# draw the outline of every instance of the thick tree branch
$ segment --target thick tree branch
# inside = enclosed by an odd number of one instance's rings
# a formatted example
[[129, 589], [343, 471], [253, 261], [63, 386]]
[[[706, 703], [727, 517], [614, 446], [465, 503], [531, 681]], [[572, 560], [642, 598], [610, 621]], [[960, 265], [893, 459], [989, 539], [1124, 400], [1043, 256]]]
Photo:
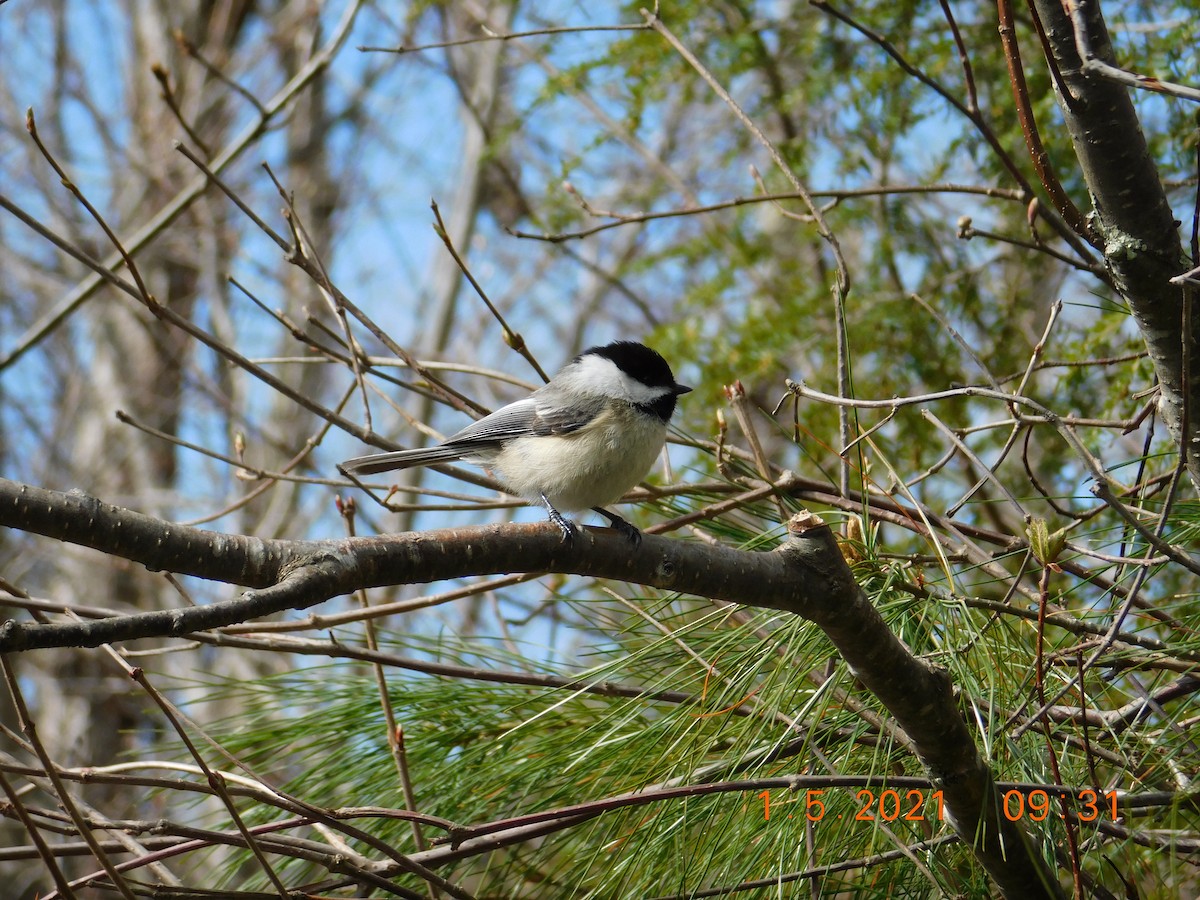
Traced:
[[814, 516], [802, 514], [789, 521], [789, 538], [773, 552], [750, 552], [647, 535], [638, 550], [632, 551], [622, 536], [587, 528], [569, 545], [553, 525], [503, 525], [322, 541], [282, 541], [216, 533], [177, 525], [104, 503], [79, 492], [62, 493], [0, 479], [0, 525], [90, 547], [146, 566], [254, 588], [237, 599], [195, 607], [66, 623], [32, 624], [9, 620], [0, 627], [0, 653], [56, 646], [89, 646], [138, 638], [178, 636], [288, 609], [303, 608], [361, 588], [520, 571], [550, 571], [613, 579], [793, 613], [819, 625], [861, 681], [881, 701], [912, 740], [922, 762], [940, 787], [955, 828], [1008, 897], [1057, 897], [1057, 885], [1038, 860], [1023, 832], [1002, 815], [993, 779], [958, 708], [947, 673], [919, 659], [892, 634], [846, 565], [830, 529]]
[[574, 544], [563, 544], [559, 529], [545, 524], [486, 526], [374, 537], [308, 541], [268, 540], [177, 525], [109, 504], [77, 491], [63, 493], [0, 479], [0, 524], [83, 546], [161, 570], [255, 588], [237, 599], [207, 605], [51, 625], [7, 623], [0, 629], [0, 653], [55, 646], [93, 646], [114, 641], [173, 636], [239, 622], [282, 610], [303, 608], [358, 589], [518, 571], [549, 571], [629, 581], [665, 589], [815, 616], [830, 594], [824, 572], [796, 570], [786, 552], [756, 553], [690, 544], [647, 535], [639, 552], [631, 553], [627, 540], [604, 529], [584, 529]]
[[1183, 288], [1170, 280], [1188, 268], [1174, 217], [1127, 89], [1097, 74], [1079, 54], [1079, 46], [1089, 47], [1094, 60], [1115, 65], [1116, 59], [1099, 6], [1094, 0], [1083, 0], [1076, 4], [1076, 21], [1087, 33], [1077, 35], [1067, 5], [1057, 0], [1032, 0], [1046, 32], [1046, 46], [1062, 78], [1056, 85], [1059, 101], [1094, 207], [1088, 223], [1100, 242], [1115, 285], [1129, 305], [1147, 346], [1161, 389], [1161, 405], [1166, 423], [1183, 450], [1192, 482], [1200, 488], [1200, 417], [1195, 414], [1200, 397], [1200, 369], [1193, 359], [1200, 342], [1200, 316], [1185, 317]]

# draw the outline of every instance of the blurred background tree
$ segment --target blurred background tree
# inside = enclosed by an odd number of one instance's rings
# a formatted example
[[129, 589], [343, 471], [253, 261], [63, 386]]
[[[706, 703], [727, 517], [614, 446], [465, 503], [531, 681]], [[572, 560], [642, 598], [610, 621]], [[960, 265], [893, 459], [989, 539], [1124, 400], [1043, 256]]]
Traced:
[[[514, 343], [552, 371], [586, 346], [628, 336], [654, 344], [697, 391], [683, 403], [676, 443], [629, 514], [687, 539], [769, 548], [790, 512], [811, 508], [840, 526], [861, 583], [908, 646], [948, 669], [982, 748], [1043, 855], [1079, 893], [1173, 897], [1197, 893], [1195, 667], [1194, 492], [1155, 404], [1155, 368], [1094, 235], [1072, 224], [1029, 153], [994, 13], [915, 3], [669, 3], [651, 20], [636, 5], [113, 0], [0, 5], [0, 202], [0, 453], [7, 476], [219, 530], [294, 539], [527, 518], [480, 475], [415, 472], [381, 505], [336, 477], [335, 464], [372, 442], [412, 446], [463, 426], [468, 410], [447, 388], [492, 409], [539, 380]], [[391, 807], [478, 825], [573, 803], [596, 804], [537, 839], [437, 860], [438, 872], [470, 896], [554, 897], [717, 896], [739, 891], [982, 896], [988, 880], [932, 809], [932, 786], [915, 787], [926, 818], [859, 821], [863, 789], [880, 798], [883, 777], [923, 776], [907, 742], [813, 627], [782, 615], [548, 575], [376, 591], [302, 616], [226, 628], [209, 640], [123, 648], [175, 705], [213, 767], [266, 782], [320, 808]], [[229, 847], [238, 831], [195, 770], [162, 781], [161, 767], [194, 765], [165, 716], [103, 651], [54, 650], [11, 657], [19, 688], [57, 765], [100, 771], [78, 794], [97, 819], [166, 825], [112, 857], [140, 861], [125, 884], [250, 896], [301, 885], [329, 896], [387, 895], [386, 886], [341, 881], [300, 844], [270, 846], [271, 867]], [[170, 577], [49, 540], [4, 531], [1, 602], [15, 615], [169, 608], [230, 597], [230, 587]], [[1178, 85], [1197, 85], [1198, 19], [1185, 7], [1111, 2], [1103, 8], [1122, 66]], [[1133, 92], [1162, 190], [1195, 256], [1196, 122], [1186, 95]], [[1058, 109], [1032, 7], [1001, 6], [1023, 51], [1024, 98], [1062, 192], [1088, 213], [1089, 191]], [[61, 819], [4, 693], [0, 769], [53, 840], [68, 877], [100, 868]], [[354, 820], [365, 834], [293, 829], [337, 854], [427, 853], [439, 830], [390, 818]], [[14, 897], [46, 896], [49, 868], [9, 806], [0, 863]], [[86, 256], [130, 277], [98, 217], [118, 236], [153, 297], [192, 327], [181, 329], [99, 278]], [[640, 788], [745, 782], [744, 789], [626, 809], [610, 799]], [[823, 818], [769, 778], [828, 778]], [[1137, 799], [1088, 820], [1079, 790]], [[285, 812], [256, 794], [243, 805], [247, 825], [277, 822]], [[1068, 785], [1077, 802], [1034, 807], [1051, 784]], [[454, 895], [413, 875], [395, 881], [420, 896]], [[63, 184], [55, 164], [99, 213], [93, 216]], [[351, 658], [361, 647], [380, 649], [375, 666]], [[1116, 493], [1097, 498], [1097, 466]]]

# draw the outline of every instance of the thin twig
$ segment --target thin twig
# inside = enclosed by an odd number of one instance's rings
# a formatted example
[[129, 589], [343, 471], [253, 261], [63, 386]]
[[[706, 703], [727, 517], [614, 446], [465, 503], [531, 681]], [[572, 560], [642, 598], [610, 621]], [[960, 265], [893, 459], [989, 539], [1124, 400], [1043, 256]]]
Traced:
[[1089, 273], [1111, 286], [1111, 277], [1099, 261], [1073, 258], [1039, 240], [1024, 240], [984, 229], [978, 229], [973, 226], [970, 217], [965, 216], [960, 219], [957, 235], [960, 239], [969, 240], [975, 237], [982, 237], [998, 242], [1039, 252], [1063, 263], [1079, 271]]
[[403, 54], [455, 47], [490, 41], [508, 41], [540, 36], [576, 33], [642, 31], [647, 30], [649, 25], [632, 23], [627, 25], [563, 26], [508, 33], [489, 32], [481, 36], [457, 39], [413, 46], [404, 46], [390, 47], [361, 45], [355, 48], [362, 52], [380, 52], [398, 54]]
[[[1049, 580], [1052, 569], [1052, 561], [1041, 561], [1043, 565], [1038, 584], [1039, 602], [1039, 613], [1036, 634], [1036, 650], [1034, 670], [1036, 690], [1040, 703], [1045, 704], [1045, 614], [1049, 599]], [[1080, 868], [1077, 832], [1077, 824], [1070, 818], [1067, 798], [1060, 794], [1056, 799], [1059, 804], [1067, 837], [1068, 852], [1071, 864], [1076, 898], [1083, 898], [1082, 876]], [[1046, 758], [1055, 783], [1062, 783], [1063, 779], [1057, 751], [1053, 741], [1053, 734], [1049, 722], [1043, 719], [1042, 730], [1046, 745]]]
[[141, 687], [160, 710], [200, 769], [209, 785], [221, 800], [235, 825], [266, 876], [282, 900], [290, 900], [290, 893], [273, 868], [253, 835], [248, 829], [225, 785], [224, 780], [218, 773], [210, 769], [184, 727], [175, 714], [174, 707], [156, 690], [142, 668], [131, 666], [110, 644], [103, 647], [107, 653], [125, 672], [129, 677]]
[[182, 30], [176, 29], [172, 34], [177, 44], [186, 54], [197, 62], [213, 77], [249, 102], [254, 108], [260, 117], [265, 119], [272, 115], [271, 103], [265, 105], [256, 98], [254, 94], [229, 77], [200, 53], [195, 44], [186, 37]]
[[957, 434], [930, 410], [924, 408], [921, 412], [922, 417], [948, 438], [964, 456], [984, 473], [981, 480], [990, 482], [1015, 510], [1019, 518], [1023, 520], [1026, 514], [1022, 506], [1003, 482], [997, 478], [994, 471], [998, 463], [991, 466], [984, 463]]
[[[824, 0], [809, 0], [811, 5], [826, 12], [858, 32], [878, 46], [899, 65], [901, 69], [931, 89], [968, 119], [984, 139], [1017, 184], [1021, 186], [1026, 198], [1031, 199], [1036, 195], [1030, 183], [980, 112], [972, 113], [967, 106], [928, 74], [905, 58], [891, 41], [881, 34], [865, 26], [849, 15]], [[1038, 209], [1039, 213], [1063, 240], [1090, 265], [1096, 265], [1095, 257], [1071, 226], [1055, 215], [1051, 215], [1044, 209]]]
[[[322, 297], [326, 302], [332, 315], [341, 325], [345, 343], [349, 351], [350, 368], [363, 400], [363, 425], [369, 431], [373, 431], [370, 402], [364, 376], [363, 363], [366, 353], [353, 335], [344, 306], [333, 298], [333, 284], [323, 260], [313, 242], [295, 205], [293, 192], [286, 191], [268, 164], [264, 161], [263, 166], [286, 205], [286, 218], [297, 237], [294, 253], [313, 264], [319, 276], [315, 281]], [[301, 266], [311, 275], [309, 268]]]
[[[687, 62], [726, 105], [746, 129], [765, 150], [809, 210], [819, 235], [829, 247], [834, 257], [836, 277], [832, 290], [834, 302], [838, 391], [840, 396], [849, 397], [852, 391], [845, 309], [845, 302], [851, 290], [851, 276], [839, 243], [809, 192], [778, 149], [712, 73], [686, 45], [652, 12], [641, 8], [641, 14], [655, 31]], [[842, 446], [849, 446], [852, 439], [852, 408], [838, 407], [840, 437]], [[839, 485], [843, 496], [850, 496], [851, 465], [848, 459], [842, 457], [839, 469]]]
[[[1036, 363], [1044, 350], [1046, 343], [1062, 309], [1062, 300], [1057, 300], [1051, 306], [1050, 313], [1041, 337], [1032, 353], [1024, 375], [1014, 393], [1022, 395]], [[989, 468], [989, 475], [997, 470], [1015, 445], [1022, 427], [1019, 422], [1013, 421], [1010, 432], [994, 462]], [[985, 475], [955, 503], [948, 507], [947, 515], [954, 516], [961, 507], [967, 503], [989, 476]], [[1017, 417], [1015, 408], [1009, 405], [1015, 421]], [[991, 382], [993, 387], [1000, 387], [993, 378]]]
[[1195, 102], [1200, 102], [1200, 89], [1163, 81], [1155, 77], [1136, 74], [1120, 68], [1099, 57], [1092, 47], [1085, 14], [1086, 0], [1067, 0], [1077, 51], [1082, 61], [1084, 71], [1125, 86], [1169, 95]]
[[[212, 160], [211, 170], [221, 172], [265, 133], [271, 120], [277, 115], [328, 66], [348, 36], [364, 0], [349, 0], [343, 13], [328, 43], [263, 106], [263, 111]], [[29, 328], [17, 341], [14, 347], [0, 358], [0, 370], [4, 369], [35, 347], [58, 327], [97, 291], [107, 278], [100, 270], [110, 272], [122, 259], [116, 254], [104, 259], [99, 268], [93, 267], [93, 275], [87, 277]], [[165, 230], [204, 193], [208, 183], [207, 177], [198, 177], [178, 193], [133, 235], [121, 242], [129, 254], [135, 255]]]
[[990, 370], [979, 355], [970, 344], [954, 326], [933, 306], [917, 293], [909, 296], [936, 320], [938, 324], [973, 362], [992, 388], [999, 390], [999, 385]]
[[[67, 813], [81, 838], [87, 843], [94, 857], [111, 880], [114, 888], [126, 900], [135, 900], [134, 896], [105, 851], [100, 846], [90, 828], [66, 788], [37, 733], [37, 728], [27, 708], [17, 677], [10, 664], [8, 654], [0, 654], [0, 664], [20, 726], [42, 765], [44, 773], [51, 782], [59, 802]], [[31, 835], [35, 832], [30, 828]]]
[[458, 267], [501, 327], [505, 343], [520, 354], [531, 366], [544, 382], [551, 380], [528, 348], [522, 335], [512, 330], [501, 312], [497, 309], [473, 275], [455, 247], [443, 220], [437, 203], [433, 199], [430, 204], [435, 218], [435, 233], [440, 238]]
[[180, 153], [191, 162], [237, 206], [256, 226], [285, 252], [290, 250], [290, 244], [263, 220], [243, 201], [238, 193], [232, 188], [211, 168], [207, 165], [182, 142], [176, 141], [173, 145], [174, 149]]
[[976, 386], [969, 386], [886, 400], [869, 400], [841, 398], [810, 388], [805, 383], [786, 379], [786, 387], [797, 395], [829, 403], [843, 403], [859, 408], [890, 408], [943, 400], [958, 397], [979, 397], [1027, 407], [1034, 410], [1035, 416], [1021, 415], [1021, 421], [1045, 422], [1054, 426], [1087, 466], [1090, 474], [1098, 480], [1108, 482], [1103, 467], [1093, 454], [1080, 441], [1073, 428], [1060, 417], [1042, 405], [1028, 398]]
[[211, 157], [212, 151], [199, 135], [194, 130], [184, 116], [172, 87], [169, 72], [161, 63], [156, 63], [151, 66], [151, 73], [160, 85], [162, 98], [176, 119], [186, 132], [191, 140], [203, 151], [206, 157]]
[[967, 109], [976, 115], [979, 111], [977, 92], [973, 70], [967, 50], [957, 23], [948, 0], [939, 0], [945, 18], [950, 28], [956, 48], [963, 73], [968, 99]]
[[[416, 792], [410, 774], [402, 727], [398, 725], [383, 666], [380, 662], [373, 662], [372, 667], [387, 730], [387, 740], [402, 788], [406, 809], [417, 812]], [[338, 510], [344, 522], [348, 536], [355, 537], [355, 504], [353, 499], [343, 501], [338, 497]], [[370, 652], [379, 652], [374, 623], [374, 615], [363, 616], [364, 642]], [[415, 845], [418, 850], [427, 849], [428, 845], [418, 820], [413, 818], [411, 824]], [[355, 595], [362, 610], [368, 612], [372, 609], [367, 590], [359, 590]]]
[[[749, 445], [755, 460], [759, 477], [764, 481], [770, 483], [772, 479], [771, 467], [751, 416], [752, 408], [741, 380], [725, 387], [725, 394], [729, 401], [744, 437]], [[780, 523], [786, 521], [788, 515], [781, 496], [775, 493], [774, 498]]]
[[[513, 237], [557, 243], [581, 239], [612, 229], [628, 225], [710, 213], [764, 202], [777, 204], [787, 200], [803, 200], [803, 194], [794, 191], [764, 193], [707, 204], [695, 204], [676, 209], [637, 213], [603, 212], [584, 207], [591, 214], [609, 216], [613, 221], [571, 232], [537, 233], [505, 228]], [[881, 196], [916, 194], [966, 194], [1018, 201], [1024, 201], [1023, 192], [1002, 188], [944, 183], [932, 185], [883, 185], [875, 187], [817, 190], [807, 193], [810, 198], [831, 198], [831, 202], [819, 208], [823, 212], [831, 210], [847, 199]], [[816, 221], [808, 215], [806, 221]]]
[[[69, 900], [75, 900], [76, 896], [56, 860], [57, 847], [52, 851], [23, 803], [2, 770], [0, 770], [0, 789], [8, 799], [12, 812], [24, 827], [34, 845], [38, 856], [46, 867], [60, 894]], [[88, 852], [92, 852], [91, 846], [87, 845]], [[0, 655], [0, 663], [4, 660]]]
[[99, 211], [90, 202], [43, 143], [37, 131], [34, 113], [32, 107], [26, 112], [26, 128], [38, 149], [59, 177], [63, 185], [87, 211], [100, 227], [116, 250], [135, 281], [138, 291], [151, 311], [156, 313], [158, 305], [146, 287], [138, 268], [116, 234], [109, 226]]
[[1041, 182], [1051, 200], [1068, 225], [1080, 236], [1090, 241], [1091, 237], [1085, 218], [1063, 188], [1050, 163], [1048, 154], [1040, 138], [1024, 74], [1011, 6], [1012, 0], [998, 0], [998, 11], [1000, 22], [999, 31], [1009, 74], [1017, 114], [1030, 158]]

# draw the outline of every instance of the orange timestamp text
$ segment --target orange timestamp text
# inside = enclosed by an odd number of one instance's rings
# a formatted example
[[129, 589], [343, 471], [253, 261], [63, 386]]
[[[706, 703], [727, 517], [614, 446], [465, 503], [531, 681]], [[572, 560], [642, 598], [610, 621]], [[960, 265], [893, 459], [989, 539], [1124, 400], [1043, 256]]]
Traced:
[[[860, 805], [852, 817], [859, 821], [922, 821], [926, 819], [927, 798], [936, 804], [936, 821], [942, 821], [944, 810], [942, 790], [927, 791], [918, 789], [910, 789], [903, 792], [889, 788], [879, 792], [864, 788], [857, 791], [855, 795]], [[805, 818], [811, 822], [818, 822], [826, 818], [826, 806], [822, 797], [827, 789], [810, 789], [805, 792]], [[770, 820], [770, 791], [765, 790], [756, 795], [763, 800], [765, 820]]]
[[[1004, 816], [1009, 820], [1016, 822], [1025, 819], [1038, 822], [1046, 820], [1052, 813], [1052, 799], [1050, 792], [1040, 789], [1025, 791], [1012, 789], [1005, 792], [1002, 796]], [[1066, 795], [1075, 805], [1074, 818], [1082, 823], [1096, 821], [1107, 813], [1114, 822], [1118, 817], [1117, 792], [1082, 789]], [[1066, 814], [1059, 809], [1053, 813], [1061, 819], [1066, 819]]]
[[[942, 790], [910, 789], [906, 790], [886, 789], [878, 792], [864, 787], [855, 793], [858, 805], [853, 815], [853, 820], [871, 822], [944, 820], [944, 798]], [[1017, 822], [1023, 820], [1041, 822], [1053, 815], [1066, 819], [1066, 813], [1054, 809], [1051, 791], [1039, 789], [1011, 789], [1002, 794], [1002, 813], [1010, 821]], [[1118, 817], [1118, 792], [1082, 789], [1065, 793], [1060, 789], [1053, 796], [1066, 796], [1074, 807], [1073, 818], [1080, 822], [1091, 822], [1107, 816], [1115, 821]], [[804, 818], [811, 822], [820, 822], [828, 816], [824, 796], [826, 789], [806, 789], [804, 796]], [[765, 790], [755, 795], [763, 801], [764, 821], [771, 818], [770, 791]], [[799, 817], [799, 813], [788, 813], [787, 818]], [[843, 814], [835, 814], [841, 820]]]

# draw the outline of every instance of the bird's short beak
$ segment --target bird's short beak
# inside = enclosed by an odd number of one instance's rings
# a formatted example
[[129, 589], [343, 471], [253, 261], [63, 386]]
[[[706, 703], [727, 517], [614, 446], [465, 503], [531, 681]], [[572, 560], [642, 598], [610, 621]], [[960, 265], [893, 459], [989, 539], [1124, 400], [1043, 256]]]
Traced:
[[689, 392], [693, 390], [690, 386], [676, 384], [673, 390], [675, 395], [681, 395]]

